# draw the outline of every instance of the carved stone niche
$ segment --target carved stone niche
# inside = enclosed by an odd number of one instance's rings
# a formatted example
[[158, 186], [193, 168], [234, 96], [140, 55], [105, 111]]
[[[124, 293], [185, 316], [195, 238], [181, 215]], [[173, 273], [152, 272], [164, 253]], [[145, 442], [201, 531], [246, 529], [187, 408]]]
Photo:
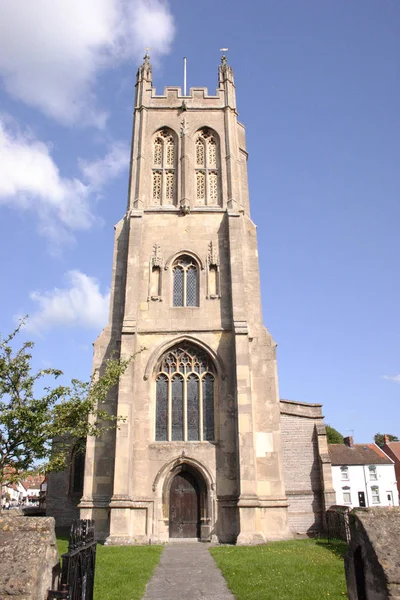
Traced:
[[220, 282], [220, 263], [218, 249], [216, 242], [211, 241], [209, 244], [206, 262], [207, 274], [207, 292], [206, 299], [218, 299], [221, 297]]
[[151, 258], [149, 262], [149, 276], [148, 297], [148, 301], [162, 301], [162, 280], [163, 260], [161, 250], [161, 246], [158, 244], [153, 244], [153, 253]]

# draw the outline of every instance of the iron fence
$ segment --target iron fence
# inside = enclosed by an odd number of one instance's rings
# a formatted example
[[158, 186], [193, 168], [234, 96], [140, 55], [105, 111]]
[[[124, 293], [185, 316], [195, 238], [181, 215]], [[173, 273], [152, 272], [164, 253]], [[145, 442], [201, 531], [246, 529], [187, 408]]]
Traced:
[[332, 538], [337, 539], [341, 539], [348, 543], [350, 542], [351, 537], [350, 533], [349, 518], [350, 507], [338, 505], [332, 505], [326, 512], [326, 524], [328, 541]]
[[58, 590], [49, 590], [47, 600], [93, 600], [95, 568], [96, 552], [95, 529], [93, 520], [79, 520], [72, 523], [70, 533], [68, 551], [62, 555], [62, 562], [61, 575], [58, 587]]

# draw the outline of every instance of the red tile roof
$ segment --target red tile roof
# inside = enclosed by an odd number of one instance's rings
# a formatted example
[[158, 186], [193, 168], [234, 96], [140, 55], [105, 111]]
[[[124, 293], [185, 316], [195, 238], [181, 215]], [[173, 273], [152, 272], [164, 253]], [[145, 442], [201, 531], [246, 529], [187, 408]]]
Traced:
[[331, 460], [332, 466], [343, 465], [356, 465], [393, 464], [393, 461], [379, 448], [374, 444], [355, 444], [351, 447], [344, 444], [328, 444], [329, 453]]
[[398, 442], [389, 442], [386, 444], [384, 444], [383, 448], [385, 449], [386, 446], [399, 461], [400, 459], [400, 441]]

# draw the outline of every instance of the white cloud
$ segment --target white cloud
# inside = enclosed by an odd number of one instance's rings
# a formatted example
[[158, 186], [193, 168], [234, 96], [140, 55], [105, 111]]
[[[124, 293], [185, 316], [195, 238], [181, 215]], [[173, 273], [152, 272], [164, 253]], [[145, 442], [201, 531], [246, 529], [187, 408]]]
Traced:
[[174, 35], [174, 22], [167, 2], [162, 0], [0, 0], [0, 73], [3, 77], [5, 87], [9, 94], [31, 105], [38, 107], [48, 115], [64, 123], [87, 122], [102, 127], [108, 116], [97, 107], [94, 92], [95, 79], [101, 71], [125, 60], [138, 61], [143, 55], [145, 46], [150, 46], [153, 58], [169, 52]]
[[102, 294], [97, 280], [77, 270], [72, 270], [66, 273], [67, 286], [63, 288], [55, 288], [50, 291], [40, 292], [36, 291], [30, 293], [30, 297], [37, 307], [26, 322], [25, 329], [33, 333], [40, 334], [55, 326], [77, 326], [89, 329], [99, 329], [107, 323], [110, 298], [109, 292]]
[[392, 376], [386, 375], [382, 376], [383, 379], [400, 383], [400, 374]]
[[106, 181], [117, 176], [128, 167], [129, 163], [130, 149], [126, 143], [116, 142], [104, 157], [92, 161], [80, 160], [80, 168], [85, 178], [93, 187], [98, 188], [102, 186]]
[[83, 179], [62, 177], [51, 155], [49, 147], [41, 141], [36, 140], [30, 132], [22, 132], [12, 123], [0, 115], [0, 203], [25, 211], [33, 211], [38, 216], [40, 232], [51, 240], [53, 252], [56, 252], [62, 243], [73, 239], [73, 231], [89, 229], [96, 220], [92, 210], [92, 204], [101, 187], [111, 178], [117, 176], [129, 162], [129, 151], [125, 145], [118, 143], [112, 146], [104, 159], [99, 159], [93, 163], [82, 163]]

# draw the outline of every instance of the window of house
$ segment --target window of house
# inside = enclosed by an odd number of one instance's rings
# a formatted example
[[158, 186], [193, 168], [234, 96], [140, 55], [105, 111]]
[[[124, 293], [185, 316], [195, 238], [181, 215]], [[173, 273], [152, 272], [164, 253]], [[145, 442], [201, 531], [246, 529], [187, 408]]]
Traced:
[[158, 205], [170, 205], [175, 204], [176, 188], [176, 175], [175, 171], [176, 157], [176, 151], [174, 139], [171, 133], [168, 129], [164, 129], [158, 132], [153, 144], [153, 164], [152, 187], [152, 203]]
[[370, 466], [368, 467], [369, 471], [369, 477], [370, 481], [376, 481], [377, 479], [377, 470], [376, 466]]
[[380, 504], [379, 487], [377, 486], [372, 486], [371, 489], [372, 499], [372, 503], [375, 504]]
[[205, 128], [198, 132], [195, 143], [196, 187], [196, 204], [217, 205], [219, 202], [220, 193], [219, 186], [219, 152], [216, 138], [209, 129]]
[[176, 346], [163, 355], [158, 366], [158, 372], [156, 378], [156, 418], [155, 437], [156, 441], [210, 441], [214, 439], [214, 412], [215, 378], [213, 365], [205, 352], [191, 344], [185, 342]]
[[344, 480], [349, 480], [349, 476], [348, 467], [346, 466], [342, 466], [340, 467], [341, 475], [341, 479]]
[[177, 258], [174, 262], [172, 267], [173, 279], [173, 306], [180, 307], [192, 307], [199, 306], [199, 291], [198, 270], [198, 266], [196, 262], [191, 256], [184, 255]]
[[351, 496], [350, 487], [346, 486], [342, 488], [343, 498], [343, 503], [346, 504], [351, 504]]

